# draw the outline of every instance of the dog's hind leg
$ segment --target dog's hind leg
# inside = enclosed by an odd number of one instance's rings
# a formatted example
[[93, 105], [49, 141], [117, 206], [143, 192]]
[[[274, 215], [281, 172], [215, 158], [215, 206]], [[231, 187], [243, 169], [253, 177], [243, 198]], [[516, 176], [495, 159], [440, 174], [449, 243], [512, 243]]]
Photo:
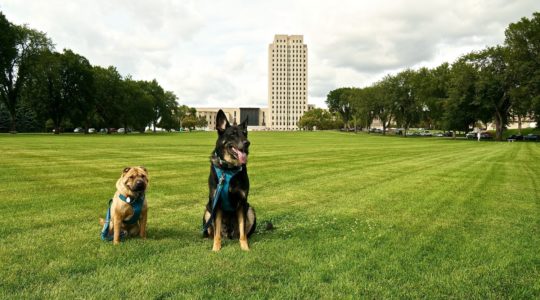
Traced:
[[146, 239], [147, 218], [147, 214], [148, 208], [143, 207], [141, 214], [139, 223], [140, 225], [140, 227], [139, 234], [142, 239]]
[[245, 231], [247, 232], [247, 236], [248, 238], [255, 232], [256, 226], [256, 216], [255, 211], [252, 206], [249, 206], [247, 211], [246, 214], [245, 224], [246, 222]]
[[239, 231], [239, 240], [241, 249], [245, 251], [249, 251], [249, 247], [247, 238], [245, 230], [245, 216], [243, 208], [239, 208], [237, 211], [237, 215]]
[[221, 250], [221, 238], [222, 232], [221, 234], [222, 220], [222, 213], [221, 209], [217, 209], [216, 215], [213, 224], [214, 222], [214, 229], [215, 227], [214, 234], [213, 248], [212, 250], [216, 252]]
[[134, 237], [140, 234], [141, 226], [138, 224], [132, 224], [134, 225], [130, 225], [127, 230], [129, 238], [130, 237]]

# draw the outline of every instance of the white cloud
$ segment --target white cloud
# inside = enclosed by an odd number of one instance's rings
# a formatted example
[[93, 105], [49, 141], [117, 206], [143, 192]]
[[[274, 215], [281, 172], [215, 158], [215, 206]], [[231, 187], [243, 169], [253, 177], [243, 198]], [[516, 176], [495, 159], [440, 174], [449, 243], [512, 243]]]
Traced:
[[379, 79], [385, 74], [409, 67], [434, 66], [446, 61], [450, 61], [467, 52], [503, 42], [505, 29], [509, 24], [540, 10], [540, 2], [533, 0], [507, 1], [500, 0], [450, 1], [405, 0], [361, 1], [272, 1], [134, 1], [28, 1], [4, 0], [0, 8], [11, 22], [20, 24], [25, 23], [48, 34], [57, 45], [57, 49], [69, 48], [86, 57], [94, 64], [106, 66], [114, 64], [123, 75], [131, 74], [136, 79], [157, 79], [165, 89], [174, 91], [182, 103], [195, 106], [265, 106], [267, 102], [267, 49], [275, 34], [303, 34], [308, 45], [309, 102], [322, 106], [327, 92], [340, 86], [366, 86]]

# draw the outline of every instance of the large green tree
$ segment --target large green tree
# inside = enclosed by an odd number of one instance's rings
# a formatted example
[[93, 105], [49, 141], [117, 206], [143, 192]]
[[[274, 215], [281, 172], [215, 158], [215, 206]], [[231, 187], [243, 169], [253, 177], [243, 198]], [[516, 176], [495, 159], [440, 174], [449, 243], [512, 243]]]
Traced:
[[[177, 101], [178, 99], [176, 95], [171, 91], [166, 91], [164, 94], [164, 103], [163, 108], [168, 111], [161, 114], [160, 120], [158, 126], [169, 131], [172, 129], [178, 129], [180, 128], [179, 109]], [[200, 126], [203, 127], [205, 126]]]
[[177, 117], [180, 124], [180, 128], [190, 128], [186, 126], [184, 126], [183, 121], [187, 116], [191, 116], [196, 117], [196, 109], [192, 107], [190, 107], [186, 105], [180, 105], [178, 108], [176, 119]]
[[507, 48], [500, 46], [495, 47], [490, 47], [482, 51], [469, 54], [467, 60], [476, 70], [478, 77], [476, 84], [476, 100], [482, 107], [490, 112], [496, 128], [496, 140], [502, 140], [502, 135], [504, 130], [510, 121], [512, 104], [510, 93], [514, 86], [508, 67], [507, 56]]
[[475, 86], [478, 79], [478, 75], [475, 68], [466, 62], [466, 58], [462, 57], [452, 64], [450, 74], [448, 92], [449, 96], [447, 100], [444, 104], [444, 111], [442, 123], [442, 127], [447, 130], [461, 131], [465, 131], [474, 126], [477, 120], [481, 118], [479, 104], [476, 103], [476, 90]]
[[385, 135], [387, 130], [391, 123], [393, 119], [395, 108], [395, 104], [394, 97], [392, 93], [392, 86], [393, 76], [387, 75], [380, 81], [373, 85], [373, 93], [372, 93], [374, 100], [373, 99], [375, 117], [378, 117], [383, 127], [383, 135]]
[[308, 130], [312, 130], [315, 128], [319, 130], [339, 129], [343, 124], [341, 117], [331, 113], [329, 111], [318, 108], [315, 108], [304, 113], [300, 119], [298, 123], [298, 127], [302, 129]]
[[449, 95], [449, 88], [451, 73], [450, 65], [448, 63], [444, 63], [433, 69], [429, 70], [429, 76], [430, 80], [429, 87], [429, 96], [426, 100], [426, 105], [429, 113], [428, 117], [431, 127], [438, 128], [443, 128], [444, 116], [446, 102], [448, 101]]
[[186, 128], [192, 130], [196, 128], [199, 124], [200, 123], [199, 118], [198, 118], [194, 115], [193, 115], [190, 114], [183, 117], [181, 122], [182, 124], [182, 128]]
[[67, 49], [62, 53], [52, 52], [48, 50], [42, 51], [30, 77], [28, 81], [29, 97], [38, 111], [44, 114], [52, 120], [56, 135], [62, 131], [62, 125], [66, 120], [79, 119], [81, 124], [87, 123], [88, 112], [92, 105], [93, 101], [93, 76], [90, 64], [85, 58]]
[[363, 128], [370, 128], [376, 113], [376, 100], [374, 94], [374, 87], [366, 87], [361, 89], [357, 88], [353, 88], [346, 92], [347, 98], [351, 105], [352, 113], [352, 119], [354, 122], [355, 132], [357, 131], [358, 127]]
[[521, 130], [521, 120], [529, 114], [535, 114], [537, 122], [540, 118], [540, 12], [534, 12], [532, 18], [523, 18], [518, 22], [510, 24], [505, 32], [505, 44], [508, 49], [508, 69], [511, 78], [515, 83], [510, 95], [512, 99], [512, 110], [518, 120], [518, 124]]
[[448, 85], [450, 69], [447, 63], [445, 63], [435, 69], [421, 68], [415, 72], [413, 84], [414, 85], [413, 90], [419, 110], [420, 120], [419, 126], [430, 129], [437, 128], [441, 128], [442, 118], [444, 111], [444, 103], [448, 97]]
[[4, 104], [10, 116], [10, 127], [12, 132], [16, 132], [17, 128], [17, 107], [26, 81], [34, 66], [39, 53], [47, 49], [52, 49], [52, 42], [48, 39], [44, 33], [31, 29], [26, 26], [20, 26], [12, 24], [6, 19], [4, 15], [0, 11], [0, 99]]
[[155, 79], [149, 82], [145, 81], [141, 81], [141, 85], [144, 89], [152, 103], [153, 111], [152, 122], [154, 134], [159, 121], [163, 114], [167, 114], [165, 106], [165, 92], [164, 90]]
[[409, 128], [415, 124], [419, 123], [423, 106], [418, 100], [418, 76], [416, 72], [410, 69], [408, 69], [397, 74], [393, 79], [390, 86], [393, 94], [395, 103], [394, 104], [395, 109], [394, 113], [395, 119], [398, 125], [404, 128], [405, 132], [404, 136], [405, 136]]
[[124, 89], [122, 77], [115, 67], [111, 66], [107, 68], [96, 66], [93, 67], [94, 87], [94, 92], [96, 115], [96, 122], [99, 127], [104, 128], [112, 128], [121, 127], [121, 121], [119, 117], [123, 111]]
[[353, 110], [350, 100], [352, 88], [339, 88], [329, 92], [327, 96], [326, 103], [330, 111], [337, 113], [341, 116], [345, 126], [349, 129], [349, 123], [351, 119], [353, 114]]
[[85, 57], [75, 53], [67, 48], [62, 54], [62, 77], [64, 89], [63, 93], [72, 99], [68, 101], [71, 105], [69, 117], [74, 126], [83, 126], [86, 134], [96, 114], [95, 104], [96, 100], [94, 93], [94, 79], [92, 67], [89, 62]]
[[147, 87], [147, 82], [133, 80], [129, 75], [123, 82], [123, 94], [121, 115], [122, 125], [125, 129], [125, 133], [127, 134], [128, 130], [132, 128], [141, 132], [144, 132], [145, 128], [153, 121], [154, 115], [154, 103], [152, 97], [148, 92]]

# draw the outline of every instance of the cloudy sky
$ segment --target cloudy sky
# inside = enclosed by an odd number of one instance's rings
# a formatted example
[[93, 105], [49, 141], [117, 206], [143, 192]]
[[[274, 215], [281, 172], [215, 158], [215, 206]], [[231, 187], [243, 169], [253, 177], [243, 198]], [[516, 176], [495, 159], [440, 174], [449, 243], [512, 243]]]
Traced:
[[346, 86], [366, 86], [390, 73], [409, 67], [434, 66], [446, 61], [451, 62], [462, 54], [503, 42], [505, 29], [509, 24], [540, 10], [540, 0], [442, 0], [438, 1], [420, 0], [398, 1], [394, 0], [372, 1], [361, 0], [343, 1], [247, 1], [200, 0], [196, 1], [101, 1], [65, 1], [53, 0], [41, 1], [1, 0], [0, 9], [12, 23], [22, 24], [46, 32], [58, 49], [69, 48], [89, 59], [92, 64], [104, 66], [114, 65], [124, 75], [130, 74], [136, 79], [150, 80], [154, 78], [167, 90], [175, 91], [180, 103], [199, 107], [265, 107], [267, 102], [267, 49], [275, 34], [302, 34], [308, 47], [309, 102], [323, 108], [326, 94], [334, 88]]

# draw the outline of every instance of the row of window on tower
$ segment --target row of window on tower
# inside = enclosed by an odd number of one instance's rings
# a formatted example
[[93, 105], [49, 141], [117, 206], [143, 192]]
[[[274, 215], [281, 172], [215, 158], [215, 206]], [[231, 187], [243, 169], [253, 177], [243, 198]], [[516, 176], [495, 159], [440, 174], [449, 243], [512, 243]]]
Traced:
[[[275, 120], [281, 121], [279, 120], [284, 121], [288, 119], [289, 120], [299, 120], [300, 118], [300, 116], [290, 116], [287, 118], [284, 116], [277, 116], [276, 115]], [[272, 116], [272, 120], [274, 120], [274, 116]]]
[[[305, 44], [301, 44], [302, 41], [300, 40], [291, 40], [291, 42], [295, 44], [291, 45], [289, 43], [288, 45], [286, 41], [279, 42], [281, 41], [277, 41], [277, 43], [284, 43], [286, 44], [275, 44], [276, 47], [283, 47], [287, 46], [288, 48], [292, 47], [295, 48], [304, 47], [305, 49], [306, 45]], [[296, 45], [296, 44], [300, 44], [301, 45]]]
[[280, 54], [276, 55], [272, 54], [273, 59], [273, 61], [275, 57], [280, 57], [285, 58], [283, 57], [288, 57], [288, 61], [291, 61], [291, 57], [300, 58], [304, 58], [304, 63], [305, 61], [305, 56], [306, 58], [305, 52], [303, 55], [299, 54], [291, 55], [282, 55]]
[[282, 92], [281, 91], [277, 92], [272, 91], [272, 95], [276, 94], [281, 95], [285, 95], [287, 94], [292, 96], [297, 95], [306, 95], [305, 89], [304, 92], [294, 92], [290, 93]]
[[305, 101], [271, 101], [272, 105], [277, 104], [286, 104], [286, 102], [290, 102], [288, 103], [292, 105], [297, 105], [301, 104], [305, 105], [306, 104]]
[[[286, 84], [285, 84], [282, 82], [277, 82], [276, 84], [272, 83], [272, 90], [276, 89], [277, 90], [287, 90], [291, 91], [298, 90], [305, 90], [306, 88], [304, 83], [299, 83], [293, 82]], [[285, 87], [286, 85], [287, 87], [287, 88]], [[275, 84], [275, 88], [274, 86]]]
[[[298, 115], [302, 114], [302, 111], [300, 110], [297, 110], [293, 111], [289, 111], [289, 113], [296, 115]], [[277, 115], [278, 114], [282, 114], [287, 113], [287, 111], [283, 110], [276, 110]], [[274, 116], [272, 116], [272, 120], [274, 120]], [[276, 117], [276, 120], [278, 117], [280, 116]]]
[[[304, 71], [305, 73], [306, 69], [304, 65], [303, 68], [293, 67], [286, 68], [289, 73], [293, 72], [292, 73], [300, 72]], [[279, 68], [272, 68], [272, 71], [279, 71], [283, 72], [286, 71], [285, 68], [281, 67]]]
[[306, 97], [304, 96], [292, 96], [287, 97], [283, 96], [272, 96], [272, 100], [306, 100]]
[[277, 81], [272, 83], [272, 89], [274, 89], [274, 85], [276, 86], [275, 90], [282, 90], [280, 89], [287, 90], [305, 90], [305, 82], [298, 82], [292, 81], [285, 83], [285, 81]]
[[[297, 123], [293, 122], [272, 122], [272, 126], [296, 126]], [[299, 122], [299, 119], [298, 120]]]

